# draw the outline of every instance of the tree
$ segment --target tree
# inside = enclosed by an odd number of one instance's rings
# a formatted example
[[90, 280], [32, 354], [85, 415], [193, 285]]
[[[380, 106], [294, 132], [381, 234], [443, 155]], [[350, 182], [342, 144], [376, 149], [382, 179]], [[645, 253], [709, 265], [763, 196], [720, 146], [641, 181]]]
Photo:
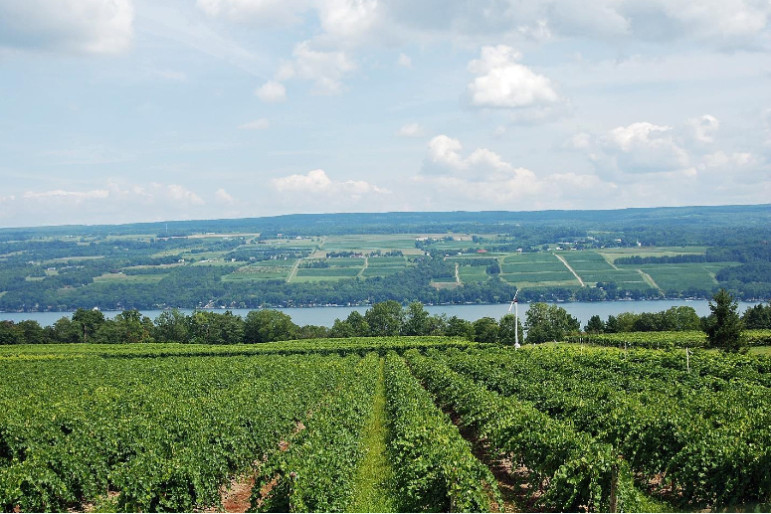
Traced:
[[558, 341], [563, 339], [568, 333], [580, 331], [580, 322], [563, 308], [554, 305], [550, 305], [540, 302], [531, 304], [526, 314], [526, 319], [525, 328], [527, 332], [526, 342], [531, 343], [540, 343], [548, 341]]
[[104, 314], [98, 310], [90, 310], [78, 308], [72, 316], [72, 321], [79, 327], [80, 342], [87, 343], [105, 321]]
[[425, 309], [421, 302], [413, 302], [408, 305], [401, 332], [402, 335], [413, 336], [422, 336], [430, 334], [429, 314]]
[[52, 332], [53, 340], [58, 343], [78, 343], [80, 340], [81, 334], [81, 329], [78, 324], [73, 322], [67, 317], [62, 317], [54, 323]]
[[186, 316], [177, 309], [162, 312], [154, 321], [153, 336], [154, 340], [161, 342], [172, 342], [185, 343], [189, 341], [189, 337]]
[[370, 335], [375, 336], [396, 336], [400, 334], [404, 320], [404, 313], [400, 304], [392, 299], [388, 301], [374, 304], [371, 308], [366, 311], [364, 317], [369, 327]]
[[499, 326], [495, 319], [488, 317], [483, 317], [473, 322], [474, 337], [473, 340], [477, 342], [488, 343], [495, 343], [498, 341], [499, 331]]
[[106, 320], [100, 327], [93, 337], [94, 340], [104, 343], [133, 343], [148, 342], [152, 341], [153, 324], [149, 317], [143, 315], [136, 309], [125, 310], [117, 315], [113, 320]]
[[274, 310], [262, 310], [258, 311], [249, 311], [244, 322], [243, 334], [245, 343], [260, 343], [294, 339], [299, 328], [295, 323], [293, 323], [290, 316], [282, 312]]
[[619, 332], [619, 325], [617, 317], [613, 316], [614, 315], [609, 315], [606, 323], [605, 324], [605, 333], [615, 333]]
[[353, 310], [345, 320], [350, 326], [353, 332], [351, 336], [361, 337], [365, 337], [370, 335], [370, 328], [364, 316], [360, 312]]
[[[523, 343], [524, 339], [524, 332], [521, 320], [516, 318], [513, 314], [507, 314], [502, 316], [499, 322], [499, 328], [498, 341], [502, 344], [513, 345], [517, 342]], [[518, 339], [518, 341], [515, 339], [515, 335]]]
[[738, 313], [738, 303], [726, 290], [721, 288], [713, 297], [713, 301], [708, 302], [711, 313], [706, 319], [705, 331], [708, 337], [708, 345], [729, 352], [747, 352], [746, 342], [742, 336], [743, 323]]
[[760, 304], [748, 308], [745, 312], [742, 318], [745, 329], [771, 329], [771, 302], [766, 306]]
[[455, 315], [454, 315], [447, 320], [447, 326], [445, 332], [446, 335], [452, 337], [461, 337], [469, 340], [473, 340], [474, 334], [474, 328], [472, 323]]
[[591, 334], [599, 334], [605, 332], [605, 325], [599, 315], [593, 315], [589, 320], [584, 328], [584, 332]]

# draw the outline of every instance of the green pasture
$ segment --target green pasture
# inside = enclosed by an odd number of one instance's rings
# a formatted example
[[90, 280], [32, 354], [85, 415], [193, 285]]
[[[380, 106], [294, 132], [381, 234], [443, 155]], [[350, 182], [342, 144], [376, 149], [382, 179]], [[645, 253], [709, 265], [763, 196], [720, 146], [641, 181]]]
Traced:
[[709, 290], [718, 285], [715, 277], [715, 273], [726, 266], [735, 265], [735, 263], [681, 263], [677, 264], [652, 264], [632, 267], [635, 269], [639, 269], [650, 275], [659, 287], [665, 290], [674, 289], [683, 290], [694, 288]]
[[394, 250], [415, 250], [415, 238], [418, 236], [410, 235], [400, 234], [398, 235], [350, 235], [330, 236], [326, 237], [323, 243], [323, 248], [326, 252], [343, 251], [358, 251], [367, 252], [375, 250], [387, 251]]
[[623, 257], [630, 257], [634, 256], [645, 257], [670, 257], [680, 255], [703, 255], [706, 251], [706, 247], [702, 246], [670, 246], [666, 247], [643, 247], [621, 248], [608, 248], [597, 251], [601, 255], [607, 257], [610, 262], [615, 262], [616, 259]]

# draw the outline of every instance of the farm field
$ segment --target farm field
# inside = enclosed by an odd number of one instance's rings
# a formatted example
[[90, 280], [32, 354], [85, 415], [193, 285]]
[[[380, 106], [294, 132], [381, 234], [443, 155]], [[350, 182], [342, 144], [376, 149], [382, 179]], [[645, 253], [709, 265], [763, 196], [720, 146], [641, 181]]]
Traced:
[[[738, 356], [695, 350], [688, 361], [682, 350], [627, 350], [564, 344], [514, 349], [447, 338], [394, 337], [304, 341], [245, 345], [188, 345], [172, 344], [15, 346], [0, 348], [4, 379], [0, 385], [0, 508], [4, 511], [124, 510], [129, 511], [198, 511], [208, 509], [267, 511], [659, 511], [736, 508], [767, 509], [771, 500], [771, 484], [764, 479], [771, 464], [771, 357]], [[240, 491], [239, 502], [228, 496], [227, 489]]]

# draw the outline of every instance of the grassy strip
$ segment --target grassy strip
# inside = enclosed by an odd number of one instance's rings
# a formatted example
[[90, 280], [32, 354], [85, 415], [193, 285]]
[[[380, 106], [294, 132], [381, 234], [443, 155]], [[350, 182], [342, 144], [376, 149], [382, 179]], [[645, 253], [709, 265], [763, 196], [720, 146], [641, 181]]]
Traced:
[[396, 512], [392, 483], [393, 477], [393, 471], [388, 458], [387, 449], [388, 431], [386, 413], [386, 405], [384, 375], [384, 362], [381, 358], [373, 403], [373, 411], [362, 441], [362, 446], [366, 449], [366, 453], [357, 471], [355, 481], [355, 498], [347, 511], [351, 512]]

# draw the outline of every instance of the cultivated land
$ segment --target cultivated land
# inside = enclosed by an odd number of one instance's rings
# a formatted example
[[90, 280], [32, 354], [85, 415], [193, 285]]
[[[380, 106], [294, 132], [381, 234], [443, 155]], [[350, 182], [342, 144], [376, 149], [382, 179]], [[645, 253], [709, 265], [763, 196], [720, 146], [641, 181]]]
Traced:
[[198, 221], [99, 227], [58, 227], [0, 230], [0, 310], [70, 310], [97, 306], [103, 309], [224, 306], [245, 308], [324, 304], [363, 304], [390, 299], [428, 303], [504, 302], [519, 291], [524, 301], [587, 300], [675, 297], [710, 297], [721, 286], [743, 299], [766, 299], [771, 292], [771, 266], [767, 243], [771, 233], [771, 210], [766, 206], [738, 207], [530, 213], [408, 213], [292, 216], [243, 220]]
[[130, 511], [272, 510], [293, 511], [649, 511], [742, 509], [768, 510], [771, 499], [771, 393], [771, 357], [678, 350], [623, 350], [571, 344], [554, 344], [514, 349], [445, 338], [391, 338], [304, 341], [230, 346], [162, 344], [108, 345], [47, 345], [0, 347], [4, 379], [0, 384], [0, 510], [9, 511], [125, 510]]

